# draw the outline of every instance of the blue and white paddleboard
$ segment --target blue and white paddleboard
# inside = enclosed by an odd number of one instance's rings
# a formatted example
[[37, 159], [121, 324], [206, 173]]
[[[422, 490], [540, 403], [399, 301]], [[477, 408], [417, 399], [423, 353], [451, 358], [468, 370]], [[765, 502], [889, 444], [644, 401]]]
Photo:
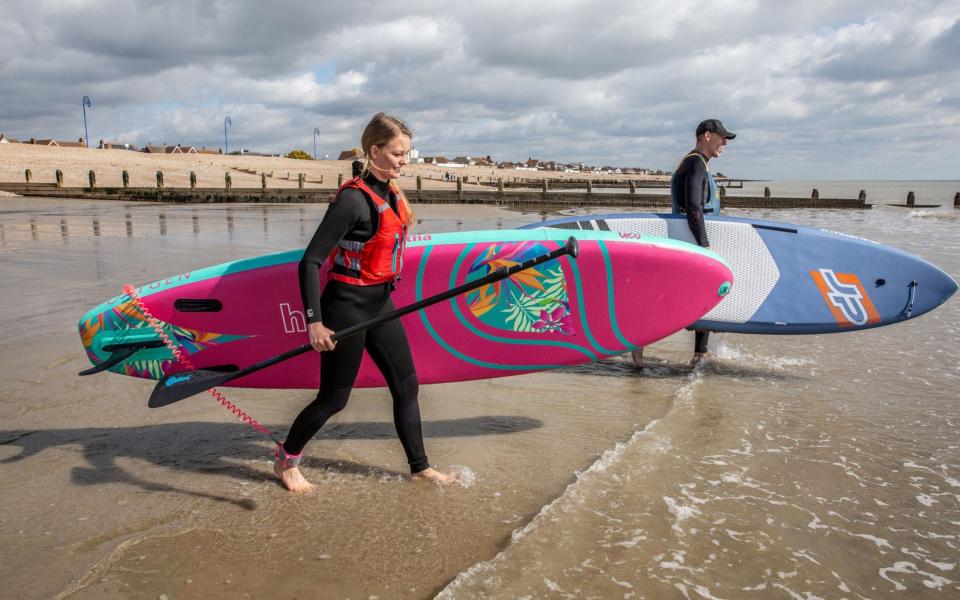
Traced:
[[[887, 325], [919, 316], [939, 306], [955, 293], [958, 285], [949, 275], [932, 263], [891, 247], [858, 237], [815, 228], [762, 220], [719, 216], [706, 218], [706, 227], [711, 249], [727, 261], [737, 284], [728, 296], [691, 328], [723, 332], [770, 334], [812, 334], [850, 331]], [[641, 213], [586, 215], [531, 224], [523, 228], [547, 227], [578, 230], [607, 230], [640, 236], [653, 235], [695, 243], [684, 215]]]

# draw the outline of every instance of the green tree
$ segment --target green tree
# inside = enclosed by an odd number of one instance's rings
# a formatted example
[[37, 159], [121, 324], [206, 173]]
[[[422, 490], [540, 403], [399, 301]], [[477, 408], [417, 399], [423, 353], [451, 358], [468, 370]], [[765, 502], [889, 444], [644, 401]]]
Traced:
[[303, 150], [299, 149], [294, 149], [285, 156], [286, 158], [308, 160], [312, 160], [312, 156]]

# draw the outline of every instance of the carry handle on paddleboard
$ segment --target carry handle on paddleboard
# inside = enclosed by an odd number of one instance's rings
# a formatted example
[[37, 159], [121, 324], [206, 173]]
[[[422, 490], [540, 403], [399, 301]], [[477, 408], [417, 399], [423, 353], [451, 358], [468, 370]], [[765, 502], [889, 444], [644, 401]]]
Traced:
[[[165, 406], [294, 357], [311, 350], [312, 346], [308, 343], [240, 370], [229, 372], [201, 369], [168, 374], [161, 378], [156, 385], [148, 402], [148, 407], [155, 408]], [[448, 299], [511, 276], [519, 272], [565, 255], [577, 258], [579, 250], [577, 240], [571, 236], [562, 247], [508, 268], [499, 268], [483, 278], [469, 282], [370, 320], [343, 329], [331, 335], [331, 340], [337, 341]]]

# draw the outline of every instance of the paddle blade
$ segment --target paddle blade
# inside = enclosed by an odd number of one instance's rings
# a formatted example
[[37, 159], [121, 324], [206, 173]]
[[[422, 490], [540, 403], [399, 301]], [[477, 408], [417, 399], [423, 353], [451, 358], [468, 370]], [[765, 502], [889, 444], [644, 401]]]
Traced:
[[158, 408], [174, 403], [205, 391], [227, 382], [236, 376], [236, 372], [227, 372], [207, 370], [197, 370], [169, 374], [164, 376], [156, 385], [148, 402], [149, 408]]

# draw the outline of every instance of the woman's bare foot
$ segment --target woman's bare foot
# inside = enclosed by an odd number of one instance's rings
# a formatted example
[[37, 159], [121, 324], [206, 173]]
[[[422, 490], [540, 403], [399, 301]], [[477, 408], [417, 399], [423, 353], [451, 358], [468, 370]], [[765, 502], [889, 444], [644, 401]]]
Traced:
[[643, 346], [631, 351], [631, 357], [634, 364], [638, 369], [643, 369], [643, 354], [644, 350]]
[[285, 468], [281, 459], [277, 459], [274, 464], [274, 472], [281, 481], [283, 486], [288, 490], [295, 493], [302, 493], [309, 492], [315, 489], [316, 485], [309, 482], [305, 479], [297, 466], [293, 465], [289, 465]]
[[457, 474], [453, 473], [447, 474], [442, 473], [430, 467], [429, 468], [411, 475], [411, 479], [415, 481], [419, 480], [426, 481], [431, 481], [439, 485], [447, 485], [456, 482], [458, 478]]

